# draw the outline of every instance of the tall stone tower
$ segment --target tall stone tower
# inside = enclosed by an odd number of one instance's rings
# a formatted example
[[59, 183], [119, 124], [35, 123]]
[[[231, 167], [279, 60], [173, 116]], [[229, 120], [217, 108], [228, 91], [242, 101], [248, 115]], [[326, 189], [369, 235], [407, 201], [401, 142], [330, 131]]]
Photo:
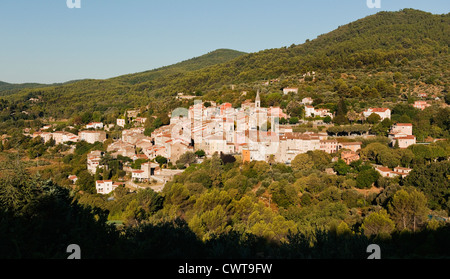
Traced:
[[261, 103], [260, 100], [259, 90], [258, 89], [257, 94], [255, 100], [255, 108], [260, 108]]

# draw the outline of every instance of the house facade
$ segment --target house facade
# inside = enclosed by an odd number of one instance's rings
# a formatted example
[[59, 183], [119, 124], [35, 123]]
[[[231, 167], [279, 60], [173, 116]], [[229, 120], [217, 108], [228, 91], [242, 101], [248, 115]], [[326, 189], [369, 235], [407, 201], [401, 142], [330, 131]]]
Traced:
[[159, 169], [159, 165], [151, 162], [149, 162], [141, 164], [141, 168], [138, 170], [133, 170], [132, 173], [132, 179], [141, 182], [148, 181], [152, 178], [151, 177], [155, 175], [156, 170]]
[[103, 129], [104, 126], [102, 122], [92, 122], [86, 125], [86, 129]]
[[361, 149], [362, 142], [340, 142], [338, 145], [338, 149], [346, 149], [350, 150], [354, 152], [356, 152]]
[[104, 131], [80, 131], [78, 135], [80, 141], [85, 141], [89, 143], [93, 144], [96, 142], [104, 142], [106, 139], [106, 132]]
[[413, 169], [401, 167], [396, 167], [392, 170], [403, 178], [405, 178], [412, 170]]
[[392, 144], [395, 145], [397, 141], [398, 143], [398, 147], [404, 149], [412, 145], [416, 144], [416, 137], [412, 135], [405, 135], [407, 136], [402, 136], [394, 137], [392, 141]]
[[413, 125], [410, 123], [397, 123], [392, 126], [390, 133], [394, 135], [400, 134], [403, 135], [413, 135]]
[[303, 105], [311, 105], [313, 103], [313, 99], [310, 97], [305, 97], [307, 98], [303, 98], [301, 102]]
[[68, 142], [76, 142], [80, 139], [79, 138], [77, 135], [67, 132], [57, 131], [52, 133], [52, 137], [55, 141], [55, 143], [56, 145], [61, 144]]
[[415, 101], [415, 104], [414, 102], [413, 107], [417, 109], [424, 110], [426, 108], [432, 106], [426, 101]]
[[135, 155], [135, 146], [129, 143], [125, 142], [121, 140], [117, 140], [119, 141], [114, 142], [107, 147], [107, 152], [111, 152], [112, 157], [117, 158], [118, 155], [131, 158]]
[[397, 167], [392, 170], [392, 169], [382, 166], [377, 166], [375, 169], [379, 172], [382, 177], [385, 177], [392, 178], [400, 176], [400, 177], [405, 178], [412, 170], [412, 169], [400, 167]]
[[329, 109], [315, 109], [313, 106], [307, 105], [305, 107], [305, 117], [317, 117], [315, 116], [324, 117], [328, 116], [332, 118], [333, 118], [333, 114], [331, 113]]
[[103, 152], [101, 151], [95, 150], [97, 151], [91, 151], [87, 156], [87, 169], [93, 176], [96, 172], [98, 167], [99, 168], [103, 168], [102, 167], [100, 164], [101, 159], [103, 155]]
[[97, 180], [96, 183], [96, 189], [97, 193], [102, 194], [108, 194], [115, 190], [117, 188], [117, 184], [114, 184], [112, 180]]
[[376, 168], [376, 169], [380, 174], [382, 177], [386, 177], [390, 178], [397, 177], [398, 175], [398, 174], [394, 172], [389, 168], [381, 166], [377, 167]]
[[126, 124], [126, 120], [124, 119], [118, 118], [116, 121], [116, 125], [122, 127], [122, 128], [125, 127]]
[[341, 159], [348, 165], [354, 161], [356, 161], [360, 159], [360, 158], [359, 154], [355, 152], [350, 150], [351, 151], [343, 151], [341, 154]]
[[381, 120], [381, 121], [385, 119], [391, 119], [391, 110], [388, 108], [370, 108], [364, 111], [363, 110], [363, 115], [366, 119], [373, 113], [374, 113], [380, 116]]
[[337, 140], [333, 140], [321, 140], [320, 142], [320, 146], [319, 150], [321, 150], [325, 152], [330, 154], [337, 153], [339, 144]]
[[298, 88], [292, 87], [288, 87], [283, 89], [283, 94], [286, 95], [290, 93], [293, 93], [298, 94]]

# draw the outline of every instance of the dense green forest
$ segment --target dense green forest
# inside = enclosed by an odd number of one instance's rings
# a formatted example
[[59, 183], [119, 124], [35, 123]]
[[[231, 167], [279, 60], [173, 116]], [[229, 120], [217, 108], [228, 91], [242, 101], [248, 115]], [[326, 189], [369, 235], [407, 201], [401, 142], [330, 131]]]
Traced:
[[23, 89], [37, 88], [50, 87], [73, 83], [78, 81], [76, 80], [72, 80], [74, 81], [70, 81], [62, 83], [47, 84], [31, 83], [14, 84], [0, 81], [0, 96], [14, 95], [15, 94], [19, 92]]
[[[0, 95], [4, 95], [11, 94], [10, 90], [11, 91], [15, 90], [17, 91], [23, 88], [27, 88], [42, 87], [46, 85], [34, 83], [16, 84], [12, 84], [0, 81]], [[4, 91], [9, 91], [5, 93]]]
[[[428, 219], [429, 206], [448, 209], [448, 178], [450, 166], [448, 161], [432, 163], [418, 169], [405, 181], [385, 181], [378, 179], [377, 185], [384, 190], [377, 194], [364, 195], [351, 188], [351, 180], [345, 176], [331, 177], [319, 171], [327, 163], [326, 154], [305, 154], [316, 158], [309, 164], [299, 163], [289, 167], [258, 162], [243, 165], [238, 162], [226, 163], [217, 155], [199, 165], [194, 165], [168, 185], [162, 193], [155, 193], [150, 189], [132, 193], [119, 189], [114, 192], [114, 201], [99, 195], [85, 195], [58, 185], [39, 174], [30, 175], [18, 161], [11, 160], [2, 167], [7, 174], [0, 178], [0, 236], [0, 258], [67, 258], [66, 247], [74, 242], [82, 247], [83, 258], [155, 258], [345, 258], [366, 259], [366, 247], [373, 242], [382, 246], [383, 258], [443, 258], [450, 257], [449, 226], [438, 219]], [[106, 222], [110, 216], [122, 215], [124, 223], [118, 226]], [[431, 199], [427, 198], [429, 190], [434, 192]], [[428, 188], [427, 183], [441, 188]], [[424, 174], [424, 168], [432, 169]], [[443, 193], [442, 198], [435, 193]]]
[[181, 74], [206, 68], [210, 66], [221, 64], [230, 61], [247, 53], [234, 50], [226, 49], [218, 49], [202, 56], [194, 58], [172, 65], [145, 72], [140, 73], [121, 76], [113, 79], [122, 82], [132, 84], [136, 84], [143, 83], [164, 78], [168, 76], [180, 76]]

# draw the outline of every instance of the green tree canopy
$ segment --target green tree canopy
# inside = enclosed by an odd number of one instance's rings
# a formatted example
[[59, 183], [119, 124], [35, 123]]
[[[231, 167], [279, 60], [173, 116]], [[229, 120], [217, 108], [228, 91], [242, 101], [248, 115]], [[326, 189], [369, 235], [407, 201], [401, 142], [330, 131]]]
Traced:
[[389, 236], [393, 232], [395, 228], [395, 224], [390, 218], [386, 210], [384, 209], [379, 211], [372, 213], [364, 219], [363, 223], [361, 228], [365, 235], [369, 237], [373, 235], [383, 237]]
[[414, 189], [408, 191], [401, 189], [395, 193], [394, 197], [389, 205], [389, 211], [391, 215], [399, 230], [404, 230], [406, 229], [416, 231], [419, 225], [424, 221], [429, 210], [426, 205], [427, 205], [427, 200], [425, 196], [421, 191]]

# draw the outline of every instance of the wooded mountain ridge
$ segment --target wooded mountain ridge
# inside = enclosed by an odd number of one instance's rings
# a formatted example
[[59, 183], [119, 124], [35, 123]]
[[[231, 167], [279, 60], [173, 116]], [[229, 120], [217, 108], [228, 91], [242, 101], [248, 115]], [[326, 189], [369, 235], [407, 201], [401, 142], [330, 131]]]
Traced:
[[[405, 71], [404, 65], [416, 61], [421, 61], [415, 70], [426, 69], [441, 61], [447, 62], [450, 42], [450, 14], [437, 15], [413, 9], [405, 9], [397, 12], [381, 12], [339, 27], [335, 30], [303, 44], [245, 54], [241, 52], [230, 50], [218, 50], [197, 58], [162, 68], [140, 73], [126, 75], [104, 80], [83, 80], [63, 85], [20, 90], [10, 98], [25, 101], [32, 97], [41, 97], [43, 109], [54, 117], [67, 118], [73, 117], [74, 113], [99, 111], [104, 112], [112, 108], [124, 109], [138, 107], [156, 100], [165, 102], [180, 92], [189, 93], [201, 91], [205, 92], [219, 89], [226, 85], [235, 84], [249, 84], [264, 80], [276, 79], [281, 76], [299, 75], [311, 71], [317, 71], [328, 75], [334, 72], [369, 71], [397, 71], [401, 73]], [[438, 65], [435, 71], [442, 69], [442, 65]], [[67, 108], [67, 103], [72, 103], [71, 107]]]

